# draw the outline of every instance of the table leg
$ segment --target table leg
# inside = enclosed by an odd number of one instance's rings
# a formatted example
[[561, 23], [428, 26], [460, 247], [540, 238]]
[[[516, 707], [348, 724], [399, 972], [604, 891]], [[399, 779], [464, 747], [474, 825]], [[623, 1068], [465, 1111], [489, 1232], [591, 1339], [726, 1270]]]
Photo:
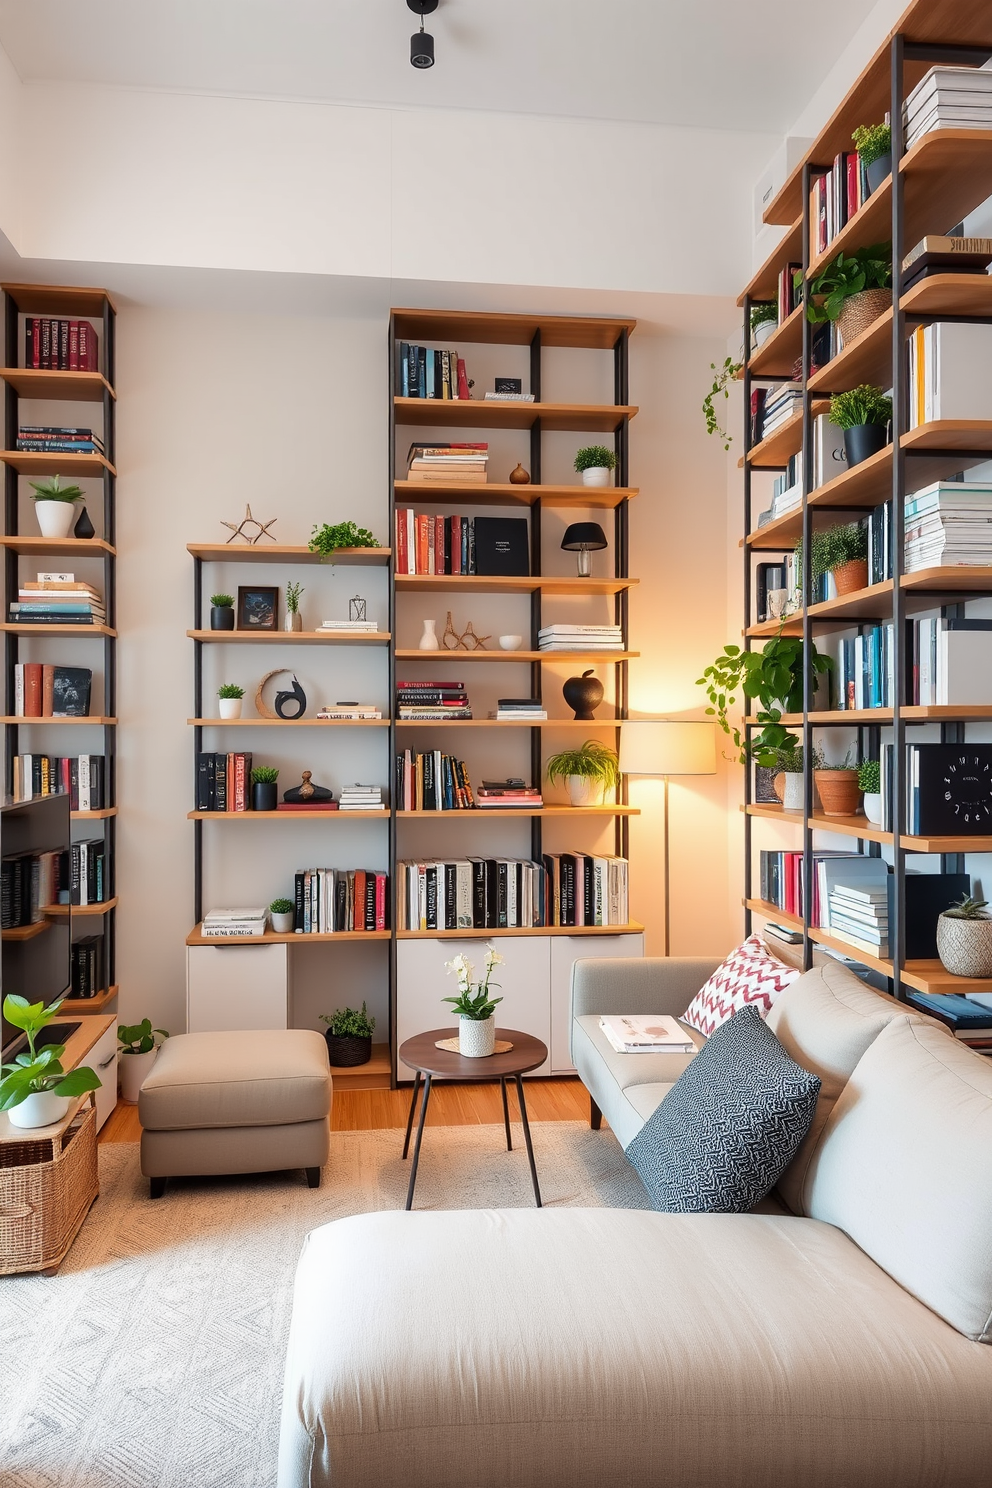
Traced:
[[421, 1080], [421, 1071], [417, 1069], [408, 1118], [402, 1155], [403, 1160], [407, 1159], [414, 1116]]
[[518, 1096], [518, 1101], [535, 1197], [537, 1207], [542, 1207], [542, 1202], [535, 1162], [521, 1076], [518, 1073], [515, 1077]]
[[412, 1166], [405, 1209], [410, 1210], [412, 1206], [420, 1154], [422, 1138], [426, 1115], [431, 1089], [432, 1078], [429, 1073], [424, 1076], [424, 1088], [417, 1129]]
[[506, 1081], [505, 1077], [501, 1077], [500, 1081], [501, 1087], [502, 1101], [507, 1150], [512, 1151], [512, 1142], [506, 1085]]

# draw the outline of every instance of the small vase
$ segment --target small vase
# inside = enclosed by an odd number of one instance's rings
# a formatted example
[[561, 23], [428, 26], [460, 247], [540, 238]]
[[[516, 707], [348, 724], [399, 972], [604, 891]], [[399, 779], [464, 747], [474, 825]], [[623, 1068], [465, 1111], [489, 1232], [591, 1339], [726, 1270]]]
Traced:
[[582, 471], [582, 485], [589, 487], [607, 487], [610, 483], [611, 472], [609, 468], [596, 466], [588, 468]]
[[839, 769], [835, 770], [814, 770], [814, 777], [823, 815], [841, 817], [854, 816], [857, 811], [859, 796], [858, 775], [856, 770]]
[[938, 956], [945, 969], [953, 975], [976, 978], [992, 977], [992, 918], [963, 919], [939, 914], [936, 935]]
[[147, 1052], [138, 1054], [123, 1053], [120, 1059], [121, 1097], [126, 1103], [137, 1104], [141, 1086], [154, 1064], [158, 1054], [158, 1047]]
[[436, 621], [432, 619], [423, 619], [423, 632], [417, 647], [422, 651], [438, 651], [440, 646], [436, 631]]
[[84, 503], [73, 528], [73, 537], [81, 540], [89, 540], [95, 537], [95, 528]]
[[69, 537], [76, 515], [76, 504], [70, 501], [58, 501], [36, 500], [34, 504], [40, 530], [42, 535], [47, 538], [60, 540]]
[[286, 912], [270, 912], [271, 926], [274, 933], [279, 934], [289, 934], [294, 932], [295, 916], [293, 911]]
[[891, 174], [892, 168], [892, 157], [890, 151], [870, 163], [865, 169], [869, 194], [875, 192]]
[[235, 627], [235, 612], [233, 606], [213, 605], [210, 611], [210, 629], [217, 631], [233, 631]]
[[861, 463], [885, 447], [888, 442], [888, 425], [869, 424], [854, 427], [844, 430], [844, 443], [849, 468]]
[[515, 468], [511, 471], [508, 478], [510, 483], [517, 484], [529, 484], [531, 479], [529, 472], [519, 462]]
[[229, 720], [240, 719], [243, 699], [239, 698], [219, 698], [218, 702], [220, 718]]
[[865, 815], [868, 821], [875, 825], [880, 826], [882, 822], [882, 797], [880, 793], [866, 792], [863, 797], [863, 807]]
[[287, 611], [284, 616], [284, 630], [287, 632], [301, 632], [303, 628], [302, 617], [298, 610], [296, 611]]
[[252, 809], [257, 812], [268, 812], [277, 810], [277, 782], [252, 782]]
[[488, 1019], [482, 1020], [459, 1017], [459, 1052], [463, 1057], [478, 1058], [492, 1056], [495, 1048], [495, 1018], [492, 1014]]
[[778, 328], [777, 323], [770, 321], [763, 321], [756, 327], [752, 333], [752, 347], [756, 350], [768, 340]]
[[68, 1110], [71, 1097], [58, 1096], [50, 1092], [31, 1093], [17, 1106], [10, 1109], [7, 1114], [12, 1125], [21, 1128], [37, 1128], [49, 1126], [61, 1120]]
[[805, 798], [804, 789], [804, 775], [800, 772], [784, 772], [783, 806], [787, 810], [803, 810]]
[[854, 559], [832, 570], [838, 596], [851, 593], [868, 587], [868, 565], [866, 559]]

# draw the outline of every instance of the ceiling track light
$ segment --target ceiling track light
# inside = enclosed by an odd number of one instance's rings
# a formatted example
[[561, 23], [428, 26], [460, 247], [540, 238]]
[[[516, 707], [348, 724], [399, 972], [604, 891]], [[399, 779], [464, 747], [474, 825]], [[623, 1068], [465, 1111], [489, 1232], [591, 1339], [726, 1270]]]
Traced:
[[418, 69], [423, 70], [434, 66], [434, 37], [424, 29], [424, 16], [436, 10], [440, 0], [407, 0], [408, 8], [420, 17], [420, 29], [411, 37], [410, 50], [411, 64]]

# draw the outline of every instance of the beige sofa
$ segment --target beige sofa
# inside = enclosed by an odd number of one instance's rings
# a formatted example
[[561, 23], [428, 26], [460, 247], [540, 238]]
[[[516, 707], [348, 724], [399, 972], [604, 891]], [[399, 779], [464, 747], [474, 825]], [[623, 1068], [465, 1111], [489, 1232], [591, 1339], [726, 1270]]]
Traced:
[[[600, 1488], [610, 1484], [705, 1488], [986, 1488], [992, 1472], [992, 1067], [936, 1025], [865, 989], [839, 966], [809, 972], [786, 990], [769, 1020], [792, 1055], [822, 1078], [814, 1126], [779, 1188], [778, 1212], [743, 1215], [678, 1215], [595, 1209], [382, 1213], [338, 1221], [310, 1235], [299, 1265], [286, 1373], [278, 1488], [403, 1484], [407, 1488]], [[579, 963], [573, 983], [574, 1057], [600, 1108], [631, 1136], [678, 1074], [637, 1055], [639, 1074], [599, 1047], [591, 1020], [603, 1012], [681, 1012], [713, 963]]]

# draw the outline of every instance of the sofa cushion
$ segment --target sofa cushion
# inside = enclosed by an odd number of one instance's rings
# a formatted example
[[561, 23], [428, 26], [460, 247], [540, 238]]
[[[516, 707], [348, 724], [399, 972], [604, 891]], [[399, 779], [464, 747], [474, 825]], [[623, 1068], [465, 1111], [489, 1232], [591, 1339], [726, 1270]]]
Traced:
[[791, 983], [776, 1001], [766, 1022], [793, 1059], [820, 1078], [821, 1087], [813, 1122], [797, 1154], [778, 1184], [780, 1194], [795, 1214], [804, 1213], [803, 1190], [806, 1174], [831, 1110], [861, 1057], [886, 1025], [896, 1017], [905, 1016], [905, 1006], [866, 987], [856, 975], [835, 961], [810, 969]]
[[[835, 1228], [795, 1218], [549, 1208], [496, 1211], [374, 1213], [336, 1221], [309, 1234], [298, 1266], [286, 1367], [278, 1488], [445, 1488], [666, 1483], [673, 1488], [976, 1488], [987, 1480], [991, 1442], [992, 1352], [964, 1339], [900, 1288]], [[450, 1262], [453, 1255], [484, 1257], [479, 1285], [454, 1284]], [[354, 1276], [362, 1285], [333, 1285], [330, 1279]]]
[[931, 1024], [906, 1016], [890, 1021], [863, 1055], [831, 1112], [808, 1174], [806, 1193], [810, 1214], [842, 1229], [893, 1278], [968, 1338], [992, 1343], [992, 1064]]
[[682, 1021], [708, 1037], [740, 1008], [753, 1004], [766, 1014], [782, 991], [801, 974], [796, 969], [787, 966], [769, 953], [758, 935], [753, 935], [735, 949], [700, 989], [682, 1016]]
[[267, 1031], [208, 1032], [173, 1036], [165, 1042], [139, 1093], [139, 1115], [143, 1128], [162, 1130], [280, 1125], [326, 1118], [330, 1110], [331, 1084], [325, 1039], [313, 1030], [279, 1030]]
[[676, 1213], [747, 1212], [773, 1188], [802, 1141], [815, 1110], [820, 1081], [792, 1060], [765, 1024], [757, 1007], [747, 1006], [723, 1023], [693, 1060], [626, 1150], [656, 1209]]

